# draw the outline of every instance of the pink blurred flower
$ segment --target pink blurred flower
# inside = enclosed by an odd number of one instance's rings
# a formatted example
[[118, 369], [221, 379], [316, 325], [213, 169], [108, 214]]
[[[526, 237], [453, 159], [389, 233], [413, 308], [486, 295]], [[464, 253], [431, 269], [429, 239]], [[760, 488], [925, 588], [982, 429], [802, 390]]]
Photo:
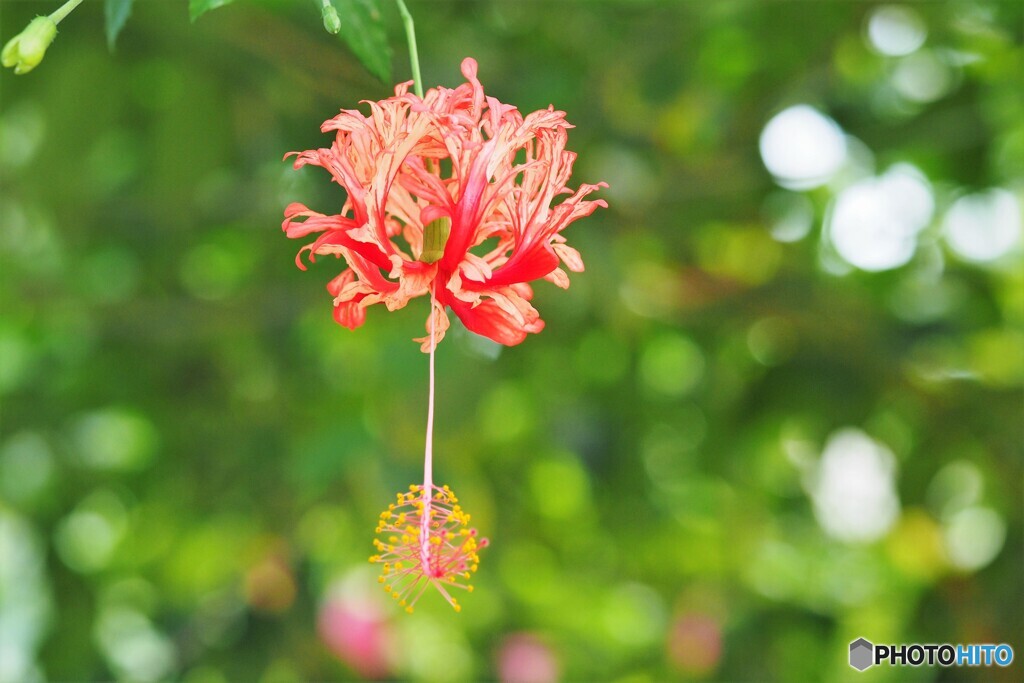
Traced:
[[409, 492], [397, 494], [397, 501], [381, 514], [377, 530], [385, 539], [373, 539], [378, 553], [369, 558], [371, 562], [383, 564], [382, 574], [378, 579], [386, 591], [411, 613], [417, 601], [430, 586], [435, 587], [456, 611], [461, 611], [461, 606], [447, 589], [456, 588], [472, 592], [474, 587], [467, 582], [478, 567], [479, 558], [477, 551], [487, 546], [487, 539], [477, 540], [477, 530], [469, 527], [470, 515], [464, 512], [448, 486], [424, 488], [413, 484]]
[[715, 618], [706, 614], [694, 612], [679, 617], [674, 623], [669, 631], [666, 646], [668, 659], [679, 671], [693, 675], [705, 675], [717, 668], [722, 652], [722, 636], [720, 622]]
[[497, 656], [497, 664], [500, 680], [506, 683], [554, 683], [559, 680], [560, 666], [554, 653], [540, 638], [528, 633], [511, 634], [503, 641]]
[[[439, 341], [449, 325], [445, 307], [451, 307], [468, 329], [501, 343], [513, 346], [545, 326], [531, 302], [533, 291], [529, 282], [542, 278], [564, 288], [570, 283], [561, 265], [577, 273], [585, 268], [578, 252], [566, 244], [561, 232], [572, 222], [606, 205], [605, 201], [584, 198], [606, 184], [582, 184], [575, 192], [567, 187], [576, 154], [566, 150], [568, 124], [564, 113], [551, 107], [522, 116], [515, 107], [486, 96], [477, 76], [477, 63], [468, 57], [461, 65], [467, 82], [454, 89], [436, 87], [420, 98], [408, 92], [410, 82], [397, 85], [393, 97], [370, 104], [370, 115], [348, 109], [323, 124], [321, 130], [336, 133], [331, 147], [297, 152], [294, 167], [312, 165], [327, 169], [348, 195], [339, 214], [321, 214], [295, 202], [286, 208], [283, 229], [293, 239], [321, 233], [300, 251], [296, 261], [302, 269], [301, 254], [343, 256], [349, 266], [329, 283], [336, 321], [352, 329], [364, 324], [366, 307], [381, 302], [391, 311], [404, 307], [413, 298], [433, 292], [435, 330]], [[421, 338], [423, 351], [429, 351], [429, 338]], [[571, 195], [553, 206], [553, 201], [561, 194]]]
[[318, 630], [321, 638], [335, 656], [365, 678], [385, 678], [391, 673], [387, 653], [392, 637], [383, 612], [374, 602], [365, 598], [336, 594], [329, 598], [321, 608], [318, 620]]

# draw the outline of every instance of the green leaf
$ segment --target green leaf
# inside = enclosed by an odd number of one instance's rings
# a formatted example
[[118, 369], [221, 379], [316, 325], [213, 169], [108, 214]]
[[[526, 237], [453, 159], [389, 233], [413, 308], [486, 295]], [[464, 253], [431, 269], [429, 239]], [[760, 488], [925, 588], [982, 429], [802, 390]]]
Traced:
[[191, 22], [195, 22], [201, 16], [211, 10], [230, 4], [234, 0], [189, 0], [189, 10]]
[[386, 84], [391, 81], [391, 50], [382, 16], [376, 0], [330, 0], [341, 20], [340, 35], [353, 53], [367, 69], [372, 74]]
[[134, 0], [105, 0], [105, 28], [108, 45], [110, 50], [113, 51], [119, 34], [123, 28], [130, 15]]

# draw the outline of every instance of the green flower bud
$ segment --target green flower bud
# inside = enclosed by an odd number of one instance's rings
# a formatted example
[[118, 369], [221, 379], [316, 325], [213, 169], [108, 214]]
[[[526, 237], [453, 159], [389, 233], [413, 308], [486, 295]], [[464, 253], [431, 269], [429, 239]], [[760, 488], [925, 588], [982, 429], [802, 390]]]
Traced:
[[338, 34], [341, 28], [341, 22], [338, 14], [335, 8], [329, 2], [325, 2], [322, 9], [322, 16], [325, 29], [332, 34]]
[[23, 74], [29, 72], [41, 62], [47, 49], [54, 39], [57, 33], [56, 23], [49, 17], [40, 16], [32, 20], [22, 32], [7, 42], [0, 54], [0, 61], [4, 67], [14, 67], [15, 74]]

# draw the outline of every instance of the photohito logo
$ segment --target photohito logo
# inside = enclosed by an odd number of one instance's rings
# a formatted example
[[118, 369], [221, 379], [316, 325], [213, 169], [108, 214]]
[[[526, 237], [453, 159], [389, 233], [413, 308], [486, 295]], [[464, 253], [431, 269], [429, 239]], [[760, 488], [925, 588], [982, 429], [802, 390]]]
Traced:
[[945, 667], [960, 666], [1008, 666], [1013, 662], [1014, 654], [1012, 646], [1005, 644], [926, 644], [876, 645], [862, 637], [850, 643], [849, 650], [849, 665], [859, 671], [863, 671], [872, 666], [886, 663], [892, 666], [932, 666], [937, 665]]

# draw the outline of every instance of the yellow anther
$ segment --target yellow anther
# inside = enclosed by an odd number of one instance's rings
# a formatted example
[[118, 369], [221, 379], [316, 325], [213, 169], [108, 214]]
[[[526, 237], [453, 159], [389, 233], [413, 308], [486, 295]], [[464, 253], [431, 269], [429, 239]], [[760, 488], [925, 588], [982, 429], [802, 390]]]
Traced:
[[457, 604], [453, 604], [453, 608], [456, 613], [461, 612], [461, 606]]
[[393, 544], [398, 542], [398, 537], [393, 535], [388, 537], [388, 541]]
[[399, 603], [401, 607], [402, 606], [405, 607], [407, 603], [406, 604], [406, 600], [402, 599]]
[[474, 588], [474, 586], [472, 585], [467, 585], [466, 590], [467, 588], [467, 592], [473, 592]]
[[430, 539], [430, 543], [434, 545], [440, 545], [442, 541], [443, 540], [439, 537], [433, 537]]
[[412, 612], [414, 611], [412, 606], [411, 605], [407, 607], [406, 608], [406, 612], [410, 614], [414, 613]]
[[396, 592], [392, 592], [392, 596], [394, 599], [398, 599], [399, 598], [399, 594], [396, 590]]
[[379, 576], [378, 579], [378, 583], [384, 583], [385, 579], [385, 577], [383, 576]]

